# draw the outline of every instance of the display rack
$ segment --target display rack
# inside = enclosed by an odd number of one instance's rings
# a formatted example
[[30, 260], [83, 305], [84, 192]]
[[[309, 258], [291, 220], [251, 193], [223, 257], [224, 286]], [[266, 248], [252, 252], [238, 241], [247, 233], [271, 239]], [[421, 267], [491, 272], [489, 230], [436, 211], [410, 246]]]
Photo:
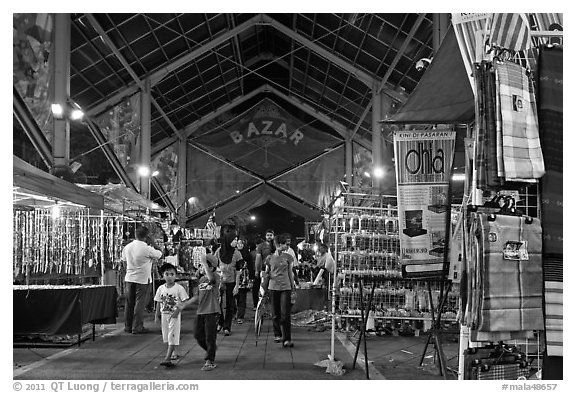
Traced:
[[[366, 304], [372, 287], [375, 287], [371, 311], [376, 319], [432, 320], [432, 316], [427, 282], [402, 278], [401, 267], [399, 257], [400, 249], [398, 227], [398, 210], [396, 206], [396, 197], [379, 195], [342, 193], [343, 202], [331, 218], [330, 243], [337, 262], [338, 280], [338, 305], [335, 311], [342, 320], [350, 318], [360, 318], [360, 300]], [[444, 318], [455, 320], [457, 310], [458, 294], [451, 290], [443, 307]], [[431, 287], [433, 298], [437, 301], [440, 296], [440, 289], [438, 283], [432, 283]], [[361, 299], [359, 286], [362, 280], [365, 289], [363, 298]]]
[[[384, 326], [391, 321], [414, 324], [422, 320], [424, 326], [437, 329], [442, 315], [442, 320], [455, 322], [458, 305], [458, 294], [453, 290], [444, 291], [444, 283], [403, 278], [399, 256], [400, 252], [399, 230], [397, 200], [396, 196], [366, 193], [362, 192], [345, 192], [340, 195], [340, 200], [335, 205], [334, 212], [330, 217], [330, 246], [336, 261], [337, 275], [333, 289], [333, 337], [337, 327], [346, 330], [352, 325], [357, 326], [360, 333], [357, 348], [358, 351], [364, 338], [365, 360], [367, 353], [365, 333], [369, 324], [374, 323]], [[436, 310], [436, 305], [442, 306]]]

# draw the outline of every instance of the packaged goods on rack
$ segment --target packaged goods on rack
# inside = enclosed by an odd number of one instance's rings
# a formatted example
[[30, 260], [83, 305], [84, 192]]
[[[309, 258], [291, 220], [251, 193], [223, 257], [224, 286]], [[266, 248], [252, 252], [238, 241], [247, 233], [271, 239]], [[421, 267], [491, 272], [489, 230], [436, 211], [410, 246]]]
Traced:
[[[356, 323], [352, 321], [361, 317], [361, 301], [365, 308], [372, 296], [370, 316], [385, 323], [387, 319], [430, 320], [432, 316], [427, 282], [410, 279], [403, 279], [399, 255], [400, 251], [399, 236], [398, 211], [394, 204], [397, 197], [367, 194], [343, 193], [343, 202], [331, 217], [330, 226], [330, 243], [336, 257], [338, 278], [336, 284], [335, 312], [340, 323]], [[453, 290], [448, 293], [447, 300], [442, 308], [444, 320], [455, 321], [458, 308], [459, 294]], [[439, 284], [431, 283], [430, 287], [434, 303], [437, 304], [440, 296]], [[362, 299], [359, 291], [362, 285]]]

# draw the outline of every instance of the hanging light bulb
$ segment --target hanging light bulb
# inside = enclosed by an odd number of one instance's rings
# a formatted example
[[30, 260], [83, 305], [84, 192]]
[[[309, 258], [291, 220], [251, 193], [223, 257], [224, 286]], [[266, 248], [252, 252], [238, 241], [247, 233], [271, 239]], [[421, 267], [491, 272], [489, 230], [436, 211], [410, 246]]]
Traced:
[[53, 219], [57, 219], [59, 218], [61, 213], [60, 208], [60, 207], [57, 202], [52, 207], [52, 217]]

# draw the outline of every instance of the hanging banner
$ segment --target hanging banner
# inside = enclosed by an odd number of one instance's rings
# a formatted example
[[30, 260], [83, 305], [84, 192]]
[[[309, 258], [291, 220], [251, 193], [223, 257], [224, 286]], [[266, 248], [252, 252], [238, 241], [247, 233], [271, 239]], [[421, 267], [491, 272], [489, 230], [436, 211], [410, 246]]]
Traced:
[[318, 129], [298, 118], [269, 98], [265, 98], [257, 104], [231, 121], [207, 133], [194, 138], [193, 141], [231, 162], [238, 167], [245, 169], [263, 178], [269, 178], [293, 167], [317, 155], [323, 151], [336, 147], [342, 140], [324, 131]]
[[444, 250], [449, 237], [446, 224], [450, 216], [450, 206], [449, 187], [456, 135], [456, 131], [400, 131], [394, 133], [399, 224], [400, 250], [400, 259], [402, 266], [402, 277], [407, 278], [445, 278], [447, 272], [444, 265]]

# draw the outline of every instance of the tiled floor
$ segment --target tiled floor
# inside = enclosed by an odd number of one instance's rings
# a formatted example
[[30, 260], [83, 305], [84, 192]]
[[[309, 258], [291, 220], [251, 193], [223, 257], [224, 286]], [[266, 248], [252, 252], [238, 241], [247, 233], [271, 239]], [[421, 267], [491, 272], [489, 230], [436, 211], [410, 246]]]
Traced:
[[[282, 348], [280, 344], [274, 343], [271, 320], [265, 320], [257, 346], [252, 319], [253, 311], [247, 311], [245, 323], [241, 325], [233, 325], [231, 336], [218, 335], [217, 368], [209, 372], [200, 371], [203, 361], [204, 351], [199, 348], [193, 336], [194, 310], [184, 311], [179, 354], [182, 356], [174, 369], [166, 369], [158, 364], [163, 360], [166, 348], [161, 339], [160, 326], [148, 319], [146, 326], [152, 331], [143, 335], [133, 335], [123, 332], [123, 324], [98, 326], [98, 335], [95, 341], [85, 341], [81, 345], [68, 348], [13, 348], [14, 379], [104, 379], [149, 380], [153, 379], [190, 380], [212, 379], [217, 380], [247, 379], [266, 380], [274, 379], [329, 380], [360, 380], [366, 378], [361, 348], [357, 366], [352, 370], [352, 365], [355, 347], [345, 333], [338, 333], [335, 342], [335, 358], [344, 363], [345, 374], [341, 376], [335, 376], [314, 364], [328, 358], [331, 346], [331, 333], [329, 329], [321, 332], [309, 327], [293, 327], [294, 348]], [[442, 379], [433, 360], [434, 349], [430, 344], [423, 367], [418, 364], [426, 342], [426, 336], [417, 337], [369, 336], [367, 342], [370, 379]], [[457, 367], [457, 343], [448, 342], [443, 347], [449, 366]], [[456, 379], [454, 375], [447, 375], [448, 379]]]

